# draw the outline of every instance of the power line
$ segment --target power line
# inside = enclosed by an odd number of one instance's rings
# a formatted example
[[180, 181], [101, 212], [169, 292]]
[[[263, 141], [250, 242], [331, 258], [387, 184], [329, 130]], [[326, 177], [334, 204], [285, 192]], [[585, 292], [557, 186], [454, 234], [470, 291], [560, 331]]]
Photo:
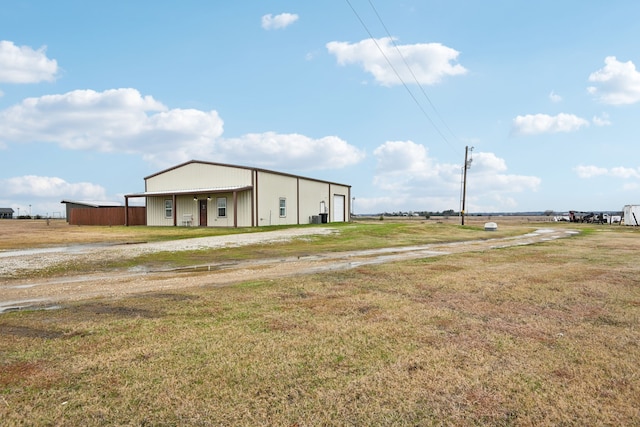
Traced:
[[[423, 114], [441, 137], [454, 151], [458, 151], [455, 148], [426, 111], [402, 78], [369, 29], [349, 0], [345, 0], [367, 33], [389, 65], [392, 70]], [[446, 124], [440, 115], [424, 89], [420, 83], [395, 42], [389, 33], [380, 16], [370, 0], [368, 1], [376, 14], [403, 61], [405, 65], [408, 69], [424, 95], [440, 119], [451, 134], [455, 136]]]
[[426, 92], [424, 88], [414, 73], [411, 67], [406, 60], [395, 40], [390, 33], [388, 29], [374, 5], [371, 0], [368, 0], [369, 3], [379, 20], [387, 35], [393, 44], [402, 60], [412, 76], [416, 84], [420, 89], [422, 93], [442, 123], [453, 137], [457, 140], [458, 139], [440, 114], [438, 110]]

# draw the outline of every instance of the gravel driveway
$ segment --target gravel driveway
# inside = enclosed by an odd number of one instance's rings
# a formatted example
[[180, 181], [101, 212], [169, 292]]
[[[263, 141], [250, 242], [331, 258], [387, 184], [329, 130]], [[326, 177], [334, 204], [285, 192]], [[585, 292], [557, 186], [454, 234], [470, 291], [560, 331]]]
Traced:
[[544, 242], [577, 234], [576, 230], [542, 229], [521, 236], [461, 242], [318, 254], [311, 256], [265, 259], [205, 265], [177, 270], [149, 271], [140, 269], [47, 279], [11, 280], [7, 278], [20, 269], [36, 270], [82, 258], [111, 260], [137, 256], [141, 254], [163, 251], [179, 251], [228, 247], [284, 241], [313, 235], [334, 233], [335, 229], [327, 227], [294, 229], [199, 238], [143, 244], [102, 246], [94, 245], [78, 245], [66, 247], [19, 251], [0, 252], [0, 305], [0, 312], [31, 307], [53, 307], [66, 301], [100, 297], [118, 297], [130, 294], [154, 291], [174, 291], [195, 286], [222, 286], [247, 280], [266, 279], [352, 268], [363, 265], [443, 255], [454, 253], [478, 251]]
[[264, 232], [245, 233], [158, 242], [133, 244], [82, 244], [47, 248], [7, 251], [0, 251], [0, 277], [10, 277], [20, 270], [38, 271], [52, 266], [81, 258], [106, 260], [125, 259], [144, 254], [166, 251], [180, 251], [234, 247], [273, 242], [281, 242], [313, 235], [323, 235], [333, 233], [335, 229], [324, 227], [322, 228], [295, 228]]

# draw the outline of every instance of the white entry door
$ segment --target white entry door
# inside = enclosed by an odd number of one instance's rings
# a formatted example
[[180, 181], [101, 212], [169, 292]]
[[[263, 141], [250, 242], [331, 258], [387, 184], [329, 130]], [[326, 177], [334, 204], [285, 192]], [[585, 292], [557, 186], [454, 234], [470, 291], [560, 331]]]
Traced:
[[334, 195], [333, 206], [334, 206], [333, 211], [333, 222], [345, 222], [345, 195]]

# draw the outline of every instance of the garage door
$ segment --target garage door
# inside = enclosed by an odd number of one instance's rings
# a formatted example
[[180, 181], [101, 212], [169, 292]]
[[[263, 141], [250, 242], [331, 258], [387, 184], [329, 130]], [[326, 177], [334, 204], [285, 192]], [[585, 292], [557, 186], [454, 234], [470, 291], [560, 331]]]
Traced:
[[334, 195], [333, 207], [333, 222], [345, 222], [345, 195]]

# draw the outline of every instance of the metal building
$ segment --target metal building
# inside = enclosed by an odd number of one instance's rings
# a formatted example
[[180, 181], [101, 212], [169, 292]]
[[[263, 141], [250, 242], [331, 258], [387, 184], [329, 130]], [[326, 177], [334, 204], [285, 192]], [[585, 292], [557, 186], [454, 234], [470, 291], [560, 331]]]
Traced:
[[125, 206], [128, 207], [130, 198], [146, 198], [147, 226], [253, 227], [258, 226], [307, 224], [317, 222], [345, 222], [350, 220], [350, 198], [351, 186], [262, 169], [193, 160], [145, 177], [145, 192], [125, 195]]
[[122, 206], [120, 202], [100, 201], [80, 201], [66, 200], [62, 200], [61, 203], [66, 205], [66, 221], [69, 222], [72, 216], [72, 210], [74, 209], [91, 208], [95, 209], [102, 208], [108, 208], [113, 207]]
[[640, 226], [640, 205], [625, 205], [623, 208], [623, 221], [624, 225], [633, 226]]

